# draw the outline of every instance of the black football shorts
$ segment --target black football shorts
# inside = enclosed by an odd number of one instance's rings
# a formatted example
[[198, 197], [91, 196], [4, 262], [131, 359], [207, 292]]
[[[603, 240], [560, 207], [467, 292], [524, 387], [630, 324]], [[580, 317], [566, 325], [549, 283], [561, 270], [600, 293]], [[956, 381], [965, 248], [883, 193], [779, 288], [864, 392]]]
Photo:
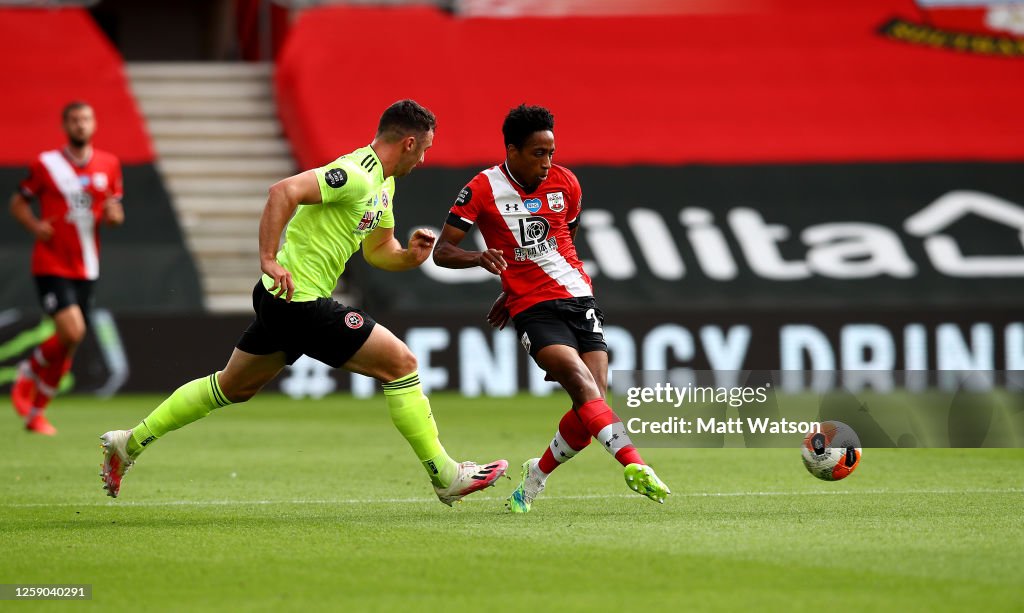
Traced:
[[593, 296], [543, 301], [530, 307], [513, 317], [513, 322], [521, 344], [532, 357], [536, 358], [536, 354], [540, 349], [552, 345], [565, 345], [573, 347], [581, 354], [593, 351], [608, 351], [603, 332], [604, 317]]
[[45, 313], [51, 316], [72, 305], [78, 305], [81, 309], [87, 320], [92, 309], [94, 281], [53, 276], [34, 276], [40, 303]]
[[275, 298], [259, 280], [253, 290], [253, 303], [255, 318], [236, 344], [238, 349], [256, 355], [265, 355], [281, 351], [285, 352], [287, 364], [292, 364], [304, 354], [336, 368], [346, 363], [365, 343], [376, 323], [371, 317], [359, 309], [343, 305], [330, 298], [320, 298], [314, 301], [289, 303], [282, 298]]

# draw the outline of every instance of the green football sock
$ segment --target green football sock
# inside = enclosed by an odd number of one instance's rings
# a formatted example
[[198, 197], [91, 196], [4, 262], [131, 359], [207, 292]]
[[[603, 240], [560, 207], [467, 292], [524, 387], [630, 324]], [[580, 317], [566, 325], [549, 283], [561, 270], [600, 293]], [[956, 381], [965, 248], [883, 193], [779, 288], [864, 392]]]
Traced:
[[181, 386], [138, 425], [133, 429], [127, 445], [127, 451], [132, 458], [136, 457], [151, 443], [165, 434], [207, 416], [212, 410], [232, 404], [222, 392], [217, 379], [218, 372], [203, 378], [194, 380]]
[[433, 418], [429, 401], [422, 391], [417, 371], [391, 382], [382, 385], [392, 421], [398, 430], [406, 439], [427, 471], [434, 485], [446, 488], [454, 480], [459, 466], [446, 452], [438, 438], [438, 429]]

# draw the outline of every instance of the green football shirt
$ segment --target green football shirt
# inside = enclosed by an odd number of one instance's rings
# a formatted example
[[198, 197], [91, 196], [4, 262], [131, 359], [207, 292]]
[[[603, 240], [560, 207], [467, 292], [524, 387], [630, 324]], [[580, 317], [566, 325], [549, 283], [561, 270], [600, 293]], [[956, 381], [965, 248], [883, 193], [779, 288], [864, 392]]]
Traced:
[[[287, 227], [284, 244], [277, 254], [277, 261], [291, 273], [295, 288], [293, 301], [311, 301], [331, 295], [348, 260], [360, 247], [363, 240], [378, 227], [394, 228], [393, 206], [394, 192], [394, 177], [384, 179], [381, 162], [371, 147], [366, 146], [343, 156], [324, 166], [314, 170], [320, 189], [322, 204], [300, 205]], [[263, 284], [269, 291], [274, 282], [268, 275], [262, 275]]]

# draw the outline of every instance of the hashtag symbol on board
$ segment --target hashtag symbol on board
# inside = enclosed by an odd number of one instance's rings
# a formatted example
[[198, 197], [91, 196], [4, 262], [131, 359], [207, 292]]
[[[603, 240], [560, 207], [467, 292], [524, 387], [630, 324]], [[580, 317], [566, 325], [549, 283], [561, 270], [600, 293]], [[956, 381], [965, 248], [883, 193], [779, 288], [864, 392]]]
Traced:
[[294, 398], [302, 398], [307, 397], [320, 398], [336, 390], [337, 384], [331, 375], [331, 368], [325, 364], [307, 356], [302, 356], [292, 365], [288, 367], [288, 376], [281, 381], [281, 391]]

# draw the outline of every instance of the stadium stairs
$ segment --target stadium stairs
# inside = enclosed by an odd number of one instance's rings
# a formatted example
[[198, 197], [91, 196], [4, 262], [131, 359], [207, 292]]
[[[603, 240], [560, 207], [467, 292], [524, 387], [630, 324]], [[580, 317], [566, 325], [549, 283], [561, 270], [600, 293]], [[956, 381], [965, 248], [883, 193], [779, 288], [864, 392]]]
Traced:
[[295, 172], [295, 165], [277, 117], [272, 87], [273, 67], [270, 63], [131, 63], [126, 66], [132, 90], [144, 115], [157, 152], [158, 166], [169, 190], [188, 244], [200, 270], [206, 309], [216, 312], [243, 312], [251, 309], [251, 289], [259, 270], [257, 240], [258, 222], [270, 184]]

